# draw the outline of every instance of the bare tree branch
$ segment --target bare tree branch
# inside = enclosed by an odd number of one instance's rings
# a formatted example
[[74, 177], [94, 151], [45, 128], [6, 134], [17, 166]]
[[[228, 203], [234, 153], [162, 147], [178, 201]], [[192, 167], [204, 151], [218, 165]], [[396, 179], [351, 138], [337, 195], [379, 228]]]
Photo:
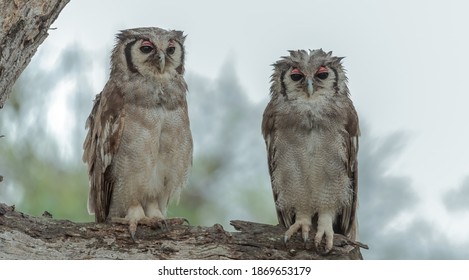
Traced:
[[0, 109], [2, 108], [9, 97], [13, 86], [19, 76], [29, 63], [39, 46], [47, 37], [50, 26], [56, 19], [69, 0], [37, 0], [33, 1], [23, 0], [0, 0]]
[[168, 229], [154, 229], [140, 224], [137, 233], [137, 241], [133, 242], [125, 225], [85, 223], [75, 223], [65, 220], [58, 220], [52, 219], [50, 214], [46, 213], [41, 217], [32, 217], [17, 211], [13, 207], [0, 203], [0, 259], [237, 259], [362, 259], [359, 247], [365, 245], [347, 240], [344, 236], [336, 235], [334, 239], [334, 246], [331, 252], [325, 255], [319, 254], [310, 241], [306, 247], [300, 236], [295, 237], [285, 246], [283, 239], [284, 228], [275, 226], [243, 221], [231, 221], [237, 232], [226, 232], [221, 225], [217, 224], [211, 227], [194, 226], [175, 224], [169, 225]]

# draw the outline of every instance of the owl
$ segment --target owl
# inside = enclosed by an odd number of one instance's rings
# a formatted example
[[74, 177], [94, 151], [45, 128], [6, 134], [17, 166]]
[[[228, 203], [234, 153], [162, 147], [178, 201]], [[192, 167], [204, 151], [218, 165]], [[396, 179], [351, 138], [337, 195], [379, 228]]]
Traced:
[[317, 227], [314, 242], [317, 249], [325, 239], [325, 252], [329, 252], [333, 245], [333, 233], [343, 234], [353, 240], [357, 239], [357, 220], [356, 216], [358, 183], [357, 159], [359, 128], [358, 116], [349, 95], [345, 71], [341, 63], [342, 57], [337, 57], [320, 49], [307, 52], [306, 50], [291, 51], [289, 56], [285, 56], [273, 64], [274, 72], [271, 77], [271, 99], [263, 113], [262, 132], [266, 144], [269, 170], [274, 199], [279, 223], [287, 228], [284, 237], [285, 243], [297, 232], [301, 231], [303, 239], [307, 242], [312, 226]]
[[88, 166], [90, 187], [88, 201], [88, 212], [95, 215], [96, 222], [116, 221], [128, 224], [132, 239], [134, 239], [138, 224], [155, 224], [164, 225], [168, 205], [171, 199], [178, 200], [181, 190], [185, 187], [192, 162], [193, 146], [186, 98], [187, 86], [183, 77], [185, 53], [184, 46], [185, 37], [182, 31], [166, 30], [154, 27], [123, 30], [117, 34], [115, 47], [112, 52], [110, 77], [101, 93], [97, 95], [91, 112], [85, 125], [88, 131], [84, 144], [83, 160]]

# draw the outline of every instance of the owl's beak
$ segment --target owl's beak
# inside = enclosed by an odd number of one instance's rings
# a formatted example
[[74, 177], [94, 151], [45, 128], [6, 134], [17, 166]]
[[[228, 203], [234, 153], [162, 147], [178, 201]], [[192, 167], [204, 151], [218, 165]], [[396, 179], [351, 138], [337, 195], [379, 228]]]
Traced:
[[160, 73], [163, 73], [164, 72], [165, 64], [165, 56], [164, 52], [159, 52], [159, 69]]
[[310, 96], [313, 95], [314, 88], [313, 87], [313, 82], [311, 78], [307, 78], [307, 89], [308, 93]]

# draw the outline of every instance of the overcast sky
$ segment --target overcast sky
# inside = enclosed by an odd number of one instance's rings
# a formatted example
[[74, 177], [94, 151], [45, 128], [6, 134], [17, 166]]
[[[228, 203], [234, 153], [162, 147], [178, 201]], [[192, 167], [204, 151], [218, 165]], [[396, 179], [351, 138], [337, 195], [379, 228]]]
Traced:
[[[466, 123], [469, 119], [467, 80], [469, 76], [468, 1], [243, 1], [109, 1], [74, 0], [67, 5], [56, 22], [41, 50], [53, 61], [55, 56], [66, 47], [76, 45], [90, 53], [97, 60], [90, 63], [89, 75], [95, 77], [95, 94], [101, 90], [107, 78], [100, 67], [107, 64], [117, 30], [145, 26], [152, 26], [182, 30], [186, 33], [187, 73], [213, 80], [221, 76], [235, 75], [252, 104], [262, 110], [268, 100], [271, 64], [290, 49], [323, 49], [345, 57], [343, 63], [347, 70], [352, 98], [362, 121], [363, 138], [360, 156], [369, 160], [366, 165], [361, 165], [360, 173], [367, 174], [368, 186], [362, 182], [361, 188], [387, 188], [387, 197], [376, 197], [378, 192], [367, 190], [361, 199], [360, 222], [366, 230], [364, 243], [388, 239], [388, 245], [408, 243], [418, 246], [422, 236], [438, 245], [420, 253], [418, 249], [407, 253], [407, 258], [468, 258], [469, 243], [469, 127]], [[387, 224], [380, 223], [379, 208], [393, 206], [395, 218]], [[369, 257], [378, 257], [370, 251]], [[379, 232], [372, 237], [371, 231]]]

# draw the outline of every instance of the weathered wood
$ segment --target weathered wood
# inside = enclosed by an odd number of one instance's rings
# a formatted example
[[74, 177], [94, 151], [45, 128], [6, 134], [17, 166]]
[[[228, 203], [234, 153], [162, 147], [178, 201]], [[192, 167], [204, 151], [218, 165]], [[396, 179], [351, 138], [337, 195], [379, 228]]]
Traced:
[[2, 108], [9, 97], [13, 86], [19, 76], [29, 63], [32, 57], [41, 43], [45, 40], [48, 35], [48, 31], [51, 25], [56, 19], [69, 0], [36, 0], [32, 1], [24, 0], [0, 0], [0, 108]]
[[330, 253], [323, 255], [317, 252], [309, 242], [306, 247], [299, 235], [292, 239], [286, 247], [282, 240], [285, 229], [279, 226], [275, 226], [243, 221], [230, 221], [238, 232], [226, 232], [219, 223], [211, 227], [194, 226], [177, 224], [170, 224], [167, 229], [156, 229], [142, 225], [137, 229], [136, 243], [131, 240], [126, 225], [85, 223], [74, 223], [70, 221], [53, 219], [49, 213], [45, 212], [42, 217], [34, 217], [15, 211], [14, 207], [0, 203], [0, 259], [237, 259], [362, 259], [359, 247], [364, 245], [348, 240], [339, 234], [334, 237], [334, 247]]

